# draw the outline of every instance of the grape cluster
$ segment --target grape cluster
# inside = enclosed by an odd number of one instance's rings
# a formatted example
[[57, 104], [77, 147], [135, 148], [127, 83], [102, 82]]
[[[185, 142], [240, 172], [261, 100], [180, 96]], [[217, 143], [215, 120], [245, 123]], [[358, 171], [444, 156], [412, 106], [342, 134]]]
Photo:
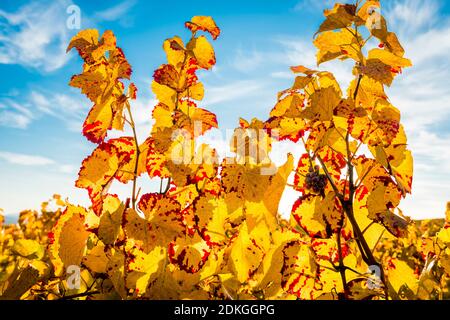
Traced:
[[312, 190], [316, 193], [322, 193], [324, 190], [327, 184], [327, 179], [326, 175], [322, 174], [319, 173], [319, 166], [316, 165], [314, 168], [310, 167], [309, 171], [306, 175], [306, 188], [310, 190]]

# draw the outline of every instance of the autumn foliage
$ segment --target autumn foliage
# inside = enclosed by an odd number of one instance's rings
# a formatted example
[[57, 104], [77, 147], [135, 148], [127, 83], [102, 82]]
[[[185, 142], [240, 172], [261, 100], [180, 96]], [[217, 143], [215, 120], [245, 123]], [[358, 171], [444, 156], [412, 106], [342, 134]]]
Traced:
[[[331, 73], [299, 65], [291, 68], [295, 77], [293, 85], [279, 93], [277, 102], [265, 120], [240, 120], [229, 146], [235, 157], [219, 159], [217, 150], [207, 144], [197, 145], [195, 140], [218, 125], [215, 114], [199, 106], [204, 96], [204, 87], [198, 76], [200, 70], [209, 71], [217, 62], [211, 40], [220, 38], [220, 30], [211, 17], [197, 16], [185, 24], [192, 34], [186, 42], [178, 36], [164, 40], [163, 47], [168, 60], [154, 71], [151, 88], [158, 101], [151, 114], [155, 124], [145, 141], [138, 141], [132, 105], [139, 91], [131, 81], [132, 70], [112, 31], [83, 30], [72, 39], [67, 50], [76, 49], [84, 62], [81, 73], [72, 77], [70, 86], [78, 88], [93, 104], [83, 124], [83, 135], [96, 146], [82, 164], [75, 186], [86, 190], [92, 203], [90, 209], [74, 205], [56, 196], [42, 207], [42, 212], [26, 211], [21, 213], [18, 225], [4, 225], [0, 215], [0, 297], [7, 299], [439, 299], [449, 298], [450, 252], [450, 207], [445, 221], [412, 222], [398, 208], [402, 199], [412, 190], [413, 160], [398, 109], [391, 104], [384, 90], [405, 68], [412, 67], [395, 33], [389, 31], [385, 20], [379, 13], [379, 1], [369, 0], [350, 4], [337, 4], [325, 13], [325, 19], [314, 38], [317, 49], [317, 65], [336, 59], [352, 61], [354, 79], [345, 91]], [[271, 145], [288, 139], [304, 151], [297, 164], [289, 153], [283, 166], [277, 167], [270, 159]], [[278, 206], [285, 188], [294, 188], [301, 195], [294, 203], [289, 221], [280, 216]], [[108, 192], [112, 183], [130, 184], [130, 196], [124, 199]], [[155, 179], [161, 182], [159, 190], [139, 190], [136, 179]], [[68, 280], [73, 266], [80, 269], [81, 284], [74, 289]], [[133, 135], [108, 140], [108, 132], [113, 129], [122, 131], [128, 127]]]

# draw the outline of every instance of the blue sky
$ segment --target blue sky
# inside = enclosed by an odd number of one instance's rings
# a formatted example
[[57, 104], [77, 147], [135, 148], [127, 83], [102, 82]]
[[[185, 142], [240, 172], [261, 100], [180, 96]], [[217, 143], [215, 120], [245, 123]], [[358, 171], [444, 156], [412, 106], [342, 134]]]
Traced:
[[[175, 35], [188, 36], [182, 25], [194, 15], [212, 15], [222, 30], [222, 36], [214, 43], [218, 63], [212, 72], [204, 72], [199, 75], [206, 87], [206, 95], [202, 106], [216, 113], [221, 127], [231, 129], [235, 127], [240, 116], [247, 119], [254, 117], [265, 119], [275, 102], [277, 92], [290, 86], [294, 78], [288, 68], [292, 65], [304, 64], [311, 67], [315, 66], [315, 50], [311, 43], [312, 37], [322, 20], [322, 10], [336, 1], [291, 0], [211, 1], [144, 1], [130, 0], [108, 1], [84, 1], [78, 0], [34, 1], [0, 0], [0, 206], [8, 215], [26, 208], [39, 208], [40, 203], [56, 192], [76, 203], [88, 204], [86, 192], [73, 187], [81, 160], [95, 148], [80, 133], [83, 120], [91, 104], [76, 90], [67, 85], [71, 76], [81, 71], [81, 61], [74, 53], [64, 54], [69, 40], [77, 31], [66, 28], [67, 8], [74, 3], [81, 8], [81, 28], [112, 29], [134, 70], [133, 79], [139, 89], [138, 99], [134, 106], [140, 136], [145, 137], [151, 128], [150, 113], [155, 102], [149, 86], [153, 72], [165, 59], [161, 46], [164, 39]], [[400, 109], [415, 159], [414, 193], [401, 204], [405, 213], [416, 218], [444, 216], [445, 202], [450, 200], [450, 85], [450, 2], [442, 0], [386, 0], [382, 12], [387, 18], [391, 29], [397, 32], [415, 66], [402, 74], [388, 91], [392, 103]], [[331, 63], [320, 67], [334, 72], [344, 88], [351, 78], [351, 64]], [[294, 151], [291, 144], [278, 145], [273, 158], [281, 163], [286, 151]], [[296, 194], [287, 193], [282, 201], [285, 211]], [[128, 186], [117, 186], [111, 191], [124, 192]]]

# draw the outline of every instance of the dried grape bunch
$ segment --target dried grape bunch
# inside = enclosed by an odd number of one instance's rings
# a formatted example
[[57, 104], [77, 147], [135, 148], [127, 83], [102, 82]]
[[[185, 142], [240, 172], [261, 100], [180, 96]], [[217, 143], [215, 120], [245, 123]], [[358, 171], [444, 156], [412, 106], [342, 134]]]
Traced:
[[306, 175], [306, 188], [316, 193], [323, 193], [324, 190], [327, 184], [327, 179], [326, 175], [322, 174], [320, 174], [319, 166], [316, 165], [314, 168], [310, 167], [309, 171]]

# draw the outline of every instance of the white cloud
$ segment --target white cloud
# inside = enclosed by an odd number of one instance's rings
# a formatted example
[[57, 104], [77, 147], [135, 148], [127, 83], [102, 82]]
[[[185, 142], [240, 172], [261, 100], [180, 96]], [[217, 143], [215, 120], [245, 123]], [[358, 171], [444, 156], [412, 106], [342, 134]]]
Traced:
[[0, 23], [2, 26], [0, 33], [0, 63], [7, 64], [19, 64], [46, 72], [50, 72], [60, 68], [68, 61], [68, 57], [65, 52], [69, 36], [66, 21], [67, 16], [66, 9], [72, 2], [68, 0], [60, 0], [46, 3], [36, 2], [32, 2], [20, 8], [17, 12], [13, 13], [0, 10]]
[[293, 73], [288, 71], [278, 71], [270, 73], [271, 77], [281, 79], [293, 79]]
[[59, 172], [67, 174], [71, 174], [78, 171], [79, 169], [79, 168], [72, 165], [60, 165], [58, 169], [59, 169]]
[[33, 155], [28, 155], [16, 153], [0, 151], [0, 159], [12, 164], [15, 164], [27, 166], [44, 166], [54, 164], [55, 162], [51, 159], [45, 157]]
[[[44, 72], [52, 72], [64, 66], [73, 55], [66, 54], [66, 49], [71, 37], [78, 30], [71, 30], [66, 26], [69, 15], [66, 10], [72, 4], [72, 0], [59, 0], [53, 1], [45, 0], [40, 2], [31, 1], [27, 4], [22, 6], [15, 12], [7, 12], [0, 9], [0, 64], [17, 64]], [[128, 26], [133, 22], [127, 13], [135, 4], [137, 0], [126, 0], [117, 5], [96, 13], [91, 17], [81, 8], [82, 29], [105, 21], [118, 21], [124, 26]]]
[[0, 126], [7, 127], [15, 128], [19, 129], [23, 129], [27, 128], [31, 121], [31, 118], [19, 113], [14, 112], [7, 110], [2, 110], [3, 105], [0, 104]]
[[25, 129], [34, 121], [43, 116], [50, 116], [60, 120], [67, 125], [67, 128], [72, 131], [79, 131], [83, 122], [92, 103], [81, 96], [76, 98], [69, 95], [45, 91], [37, 89], [31, 91], [28, 95], [23, 97], [20, 102], [18, 97], [8, 97], [0, 98], [0, 126]]
[[81, 96], [75, 97], [77, 98], [65, 94], [45, 92], [46, 91], [33, 90], [30, 94], [27, 101], [28, 105], [33, 109], [38, 111], [43, 115], [48, 115], [56, 118], [66, 123], [69, 130], [74, 131], [79, 131], [84, 120], [87, 115], [88, 111], [92, 106], [92, 103], [88, 100]]
[[38, 171], [35, 167], [19, 167], [11, 165], [7, 166], [2, 164], [0, 167], [0, 172], [2, 176], [7, 183], [0, 183], [0, 205], [5, 211], [6, 216], [16, 214], [25, 209], [40, 210], [41, 202], [47, 199], [56, 192], [65, 198], [67, 197], [70, 202], [88, 207], [90, 203], [86, 190], [75, 188], [74, 184], [77, 174], [73, 172], [69, 174], [61, 174], [57, 171], [43, 170], [40, 166]]
[[263, 87], [263, 83], [261, 81], [253, 80], [237, 80], [232, 83], [224, 85], [218, 86], [210, 86], [206, 85], [205, 92], [205, 99], [201, 104], [208, 106], [212, 106], [217, 104], [234, 100], [245, 96], [246, 97], [250, 94], [254, 93], [258, 91]]
[[54, 160], [50, 158], [44, 156], [19, 153], [4, 151], [0, 151], [0, 160], [9, 164], [14, 165], [30, 167], [47, 167], [54, 170], [59, 173], [68, 174], [74, 173], [76, 170], [75, 166], [67, 164], [59, 164]]
[[265, 61], [264, 55], [262, 52], [255, 50], [248, 50], [248, 47], [244, 50], [239, 47], [236, 51], [232, 61], [229, 63], [232, 67], [241, 72], [248, 73], [256, 69], [262, 65]]
[[388, 92], [391, 102], [401, 110], [402, 118], [408, 137], [408, 144], [413, 153], [415, 164], [415, 172], [413, 186], [413, 194], [402, 203], [405, 213], [415, 217], [443, 217], [445, 210], [445, 203], [450, 200], [450, 163], [450, 132], [441, 129], [446, 127], [450, 120], [450, 88], [447, 83], [450, 78], [450, 58], [448, 54], [450, 47], [450, 24], [448, 16], [443, 16], [439, 11], [441, 2], [434, 0], [403, 0], [389, 3], [385, 11], [389, 25], [398, 35], [406, 50], [406, 56], [412, 60], [414, 66], [406, 70], [402, 76], [398, 77]]
[[393, 1], [385, 1], [382, 7], [383, 13], [389, 21], [390, 28], [401, 34], [414, 34], [418, 32], [420, 33], [424, 28], [427, 29], [436, 25], [437, 19], [435, 19], [439, 16], [440, 2], [436, 0], [397, 0]]

